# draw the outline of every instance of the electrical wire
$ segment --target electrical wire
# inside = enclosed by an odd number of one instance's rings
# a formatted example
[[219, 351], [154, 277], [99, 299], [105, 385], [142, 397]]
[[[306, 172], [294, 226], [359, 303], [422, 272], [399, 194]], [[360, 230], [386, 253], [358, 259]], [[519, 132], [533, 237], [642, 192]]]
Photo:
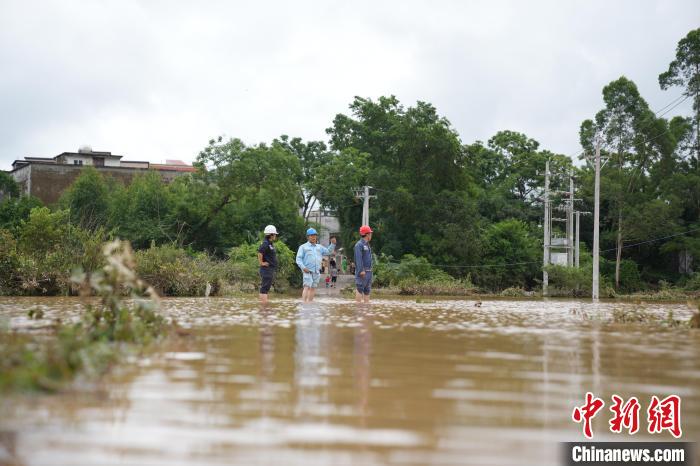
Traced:
[[[429, 266], [441, 268], [454, 268], [461, 269], [484, 268], [493, 268], [537, 264], [541, 264], [543, 262], [538, 260], [539, 261], [530, 261], [501, 264], [488, 264], [466, 265], [450, 265], [446, 264], [420, 263], [414, 265], [416, 266]], [[623, 246], [623, 249], [634, 247], [680, 236], [687, 235], [687, 234], [700, 231], [700, 228], [695, 228], [684, 232], [648, 240], [641, 242]], [[397, 263], [401, 263], [401, 260], [391, 259], [385, 259], [384, 262]], [[602, 253], [614, 251], [618, 248], [613, 248], [600, 251]]]
[[[695, 232], [700, 231], [700, 227], [695, 229], [684, 232], [666, 236], [657, 238], [628, 245], [623, 245], [622, 249], [625, 249], [638, 246], [655, 242], [676, 237], [681, 236], [687, 235], [687, 234]], [[609, 252], [618, 250], [616, 247], [600, 251], [602, 253]]]

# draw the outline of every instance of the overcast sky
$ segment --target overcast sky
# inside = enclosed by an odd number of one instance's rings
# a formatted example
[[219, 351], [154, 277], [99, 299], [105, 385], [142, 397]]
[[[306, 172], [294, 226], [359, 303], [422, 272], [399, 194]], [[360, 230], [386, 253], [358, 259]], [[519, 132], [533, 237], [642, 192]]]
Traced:
[[[354, 95], [373, 98], [394, 93], [406, 107], [420, 100], [431, 102], [452, 123], [465, 143], [487, 139], [500, 129], [522, 131], [552, 151], [573, 155], [578, 149], [578, 125], [602, 107], [602, 86], [622, 75], [634, 80], [653, 109], [661, 108], [681, 94], [679, 89], [660, 91], [657, 78], [673, 58], [678, 41], [692, 29], [700, 26], [700, 1], [684, 1], [363, 1], [341, 2], [269, 1], [265, 2], [203, 1], [0, 1], [0, 169], [9, 169], [12, 161], [25, 156], [53, 156], [86, 144], [136, 160], [193, 159], [210, 138], [219, 135], [238, 137], [250, 144], [267, 141], [282, 134], [323, 140], [335, 114], [345, 112]], [[689, 101], [666, 116], [691, 113]]]

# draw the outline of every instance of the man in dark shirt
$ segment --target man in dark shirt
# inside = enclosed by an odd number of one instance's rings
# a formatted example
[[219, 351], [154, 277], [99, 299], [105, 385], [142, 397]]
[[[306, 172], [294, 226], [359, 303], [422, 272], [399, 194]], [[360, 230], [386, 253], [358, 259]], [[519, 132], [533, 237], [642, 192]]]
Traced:
[[373, 230], [367, 225], [362, 225], [359, 231], [361, 238], [354, 246], [354, 252], [356, 291], [356, 302], [360, 303], [362, 302], [369, 303], [372, 279], [372, 252], [369, 243], [371, 241]]
[[259, 272], [261, 277], [261, 286], [259, 292], [259, 299], [262, 304], [268, 304], [268, 293], [273, 282], [277, 264], [276, 250], [273, 244], [277, 239], [278, 233], [274, 225], [267, 225], [264, 230], [265, 238], [258, 250], [258, 259], [260, 266]]

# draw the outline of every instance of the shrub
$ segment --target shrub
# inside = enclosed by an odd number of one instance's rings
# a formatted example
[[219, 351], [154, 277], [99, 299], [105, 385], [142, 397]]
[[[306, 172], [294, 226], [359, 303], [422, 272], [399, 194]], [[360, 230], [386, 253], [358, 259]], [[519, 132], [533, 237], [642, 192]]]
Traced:
[[109, 201], [109, 192], [108, 184], [100, 173], [93, 167], [85, 167], [78, 177], [62, 195], [58, 204], [69, 211], [70, 218], [82, 228], [88, 230], [95, 230], [108, 221]]
[[684, 290], [688, 291], [700, 291], [700, 272], [695, 272], [694, 274], [689, 277], [685, 284]]
[[375, 270], [376, 279], [375, 283], [379, 286], [399, 285], [401, 282], [414, 283], [425, 281], [430, 281], [448, 283], [455, 280], [450, 275], [443, 271], [436, 268], [425, 258], [421, 257], [417, 257], [411, 254], [405, 254], [399, 262], [394, 261], [391, 256], [381, 256], [377, 263]]
[[28, 196], [22, 196], [18, 197], [0, 200], [0, 228], [7, 229], [14, 234], [22, 221], [28, 219], [32, 209], [43, 206], [41, 201], [34, 197]]
[[4, 260], [5, 269], [0, 271], [0, 293], [11, 294], [70, 294], [72, 287], [70, 277], [73, 269], [78, 268], [90, 272], [100, 269], [104, 264], [102, 246], [108, 235], [104, 229], [98, 228], [91, 232], [69, 224], [66, 211], [51, 212], [47, 207], [32, 209], [28, 219], [22, 221], [17, 231], [17, 242], [5, 231], [3, 245], [7, 250], [7, 255]]
[[19, 266], [19, 258], [17, 252], [17, 247], [15, 239], [8, 230], [0, 229], [0, 295], [8, 295], [15, 294], [17, 290], [16, 272]]
[[[617, 292], [630, 293], [644, 289], [638, 268], [637, 263], [629, 259], [622, 259], [620, 265], [620, 283]], [[600, 265], [600, 269], [601, 273], [614, 280], [615, 274], [615, 261], [609, 260], [601, 260]]]
[[216, 294], [220, 288], [220, 266], [204, 253], [192, 254], [183, 249], [171, 244], [157, 246], [153, 243], [150, 248], [136, 252], [136, 272], [146, 281], [150, 283], [160, 294], [168, 296], [202, 296], [206, 294], [208, 285], [211, 294]]
[[[257, 257], [258, 243], [245, 243], [230, 250], [228, 259], [225, 265], [225, 277], [229, 283], [237, 283], [247, 288], [254, 288], [258, 286], [260, 281], [259, 272], [259, 263]], [[288, 287], [295, 274], [299, 273], [298, 268], [295, 263], [295, 254], [286, 244], [278, 240], [275, 244], [278, 262], [278, 267], [275, 279], [274, 286], [276, 290], [282, 291]]]
[[[106, 264], [103, 269], [90, 275], [83, 273], [77, 274], [72, 278], [101, 297], [99, 304], [87, 306], [87, 310], [79, 322], [72, 324], [56, 324], [52, 334], [39, 340], [26, 335], [4, 331], [0, 335], [0, 391], [11, 389], [32, 389], [57, 390], [79, 373], [98, 375], [105, 371], [111, 362], [118, 360], [134, 344], [147, 344], [166, 333], [168, 326], [164, 318], [158, 314], [158, 297], [153, 289], [137, 277], [134, 271], [134, 259], [129, 244], [116, 241], [105, 245], [103, 250]], [[126, 291], [131, 303], [127, 305], [122, 300], [121, 290]], [[31, 311], [30, 318], [42, 318]]]
[[527, 224], [519, 220], [509, 219], [490, 225], [484, 233], [482, 243], [484, 244], [483, 267], [475, 271], [475, 280], [477, 284], [487, 289], [495, 291], [510, 287], [531, 287], [535, 282], [535, 278], [541, 269], [542, 257], [542, 251], [539, 237], [535, 236]]
[[656, 322], [658, 319], [652, 314], [643, 309], [634, 308], [630, 309], [623, 309], [615, 308], [612, 313], [612, 320], [617, 323], [649, 323]]
[[415, 278], [408, 278], [398, 282], [399, 294], [406, 295], [438, 295], [459, 296], [470, 295], [477, 291], [473, 284], [468, 280], [457, 280], [451, 278], [447, 280], [441, 279], [435, 279], [419, 280]]
[[[585, 263], [580, 268], [557, 265], [548, 265], [546, 268], [549, 278], [549, 296], [568, 296], [581, 297], [590, 296], [592, 292], [592, 263]], [[599, 293], [601, 297], [615, 297], [615, 292], [608, 278], [601, 273], [599, 285]]]
[[500, 296], [509, 297], [520, 297], [529, 296], [528, 292], [521, 287], [510, 287], [505, 289], [500, 292]]
[[390, 256], [381, 255], [375, 266], [375, 285], [384, 287], [393, 286], [398, 288], [400, 294], [409, 295], [468, 295], [474, 293], [476, 289], [469, 276], [462, 280], [458, 280], [429, 263], [427, 259], [422, 257], [417, 257], [411, 254], [406, 254], [398, 263]]

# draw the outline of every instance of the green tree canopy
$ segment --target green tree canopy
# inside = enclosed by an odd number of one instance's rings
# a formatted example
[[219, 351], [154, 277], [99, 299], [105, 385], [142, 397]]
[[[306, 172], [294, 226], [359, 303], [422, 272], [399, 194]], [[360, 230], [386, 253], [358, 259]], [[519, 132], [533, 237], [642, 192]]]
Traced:
[[[376, 188], [377, 199], [372, 201], [371, 222], [377, 231], [376, 244], [387, 254], [399, 257], [408, 252], [444, 263], [454, 263], [474, 260], [477, 256], [477, 238], [480, 221], [476, 201], [476, 186], [471, 182], [464, 169], [464, 153], [458, 136], [447, 119], [438, 115], [436, 109], [427, 102], [419, 102], [413, 107], [404, 108], [393, 95], [375, 100], [357, 97], [350, 105], [351, 115], [338, 114], [327, 131], [330, 136], [331, 147], [361, 166], [350, 168], [351, 175], [360, 181], [366, 172], [365, 182]], [[354, 207], [340, 204], [352, 199], [349, 191], [347, 197], [319, 193], [319, 198], [324, 205], [347, 212]], [[344, 228], [354, 231], [359, 227], [360, 214], [350, 218], [341, 214]], [[333, 183], [344, 175], [339, 171], [334, 178], [331, 173], [328, 182]], [[464, 241], [457, 247], [458, 238]]]
[[70, 221], [75, 221], [82, 229], [94, 230], [105, 225], [108, 219], [110, 205], [109, 190], [107, 183], [101, 174], [93, 167], [85, 167], [80, 175], [64, 193], [59, 201], [61, 208], [69, 210]]
[[3, 198], [10, 197], [19, 197], [19, 186], [11, 175], [3, 171], [0, 171], [0, 202]]
[[693, 118], [695, 131], [693, 136], [696, 159], [695, 163], [696, 169], [700, 170], [700, 29], [693, 29], [678, 43], [675, 59], [670, 63], [667, 71], [660, 74], [658, 78], [660, 86], [664, 90], [676, 86], [684, 88], [683, 95], [693, 99], [693, 106], [694, 114]]
[[303, 178], [300, 159], [280, 142], [270, 145], [262, 144], [247, 146], [239, 139], [231, 139], [225, 142], [219, 138], [210, 141], [208, 146], [199, 154], [196, 165], [200, 168], [196, 178], [213, 187], [209, 192], [209, 198], [203, 200], [206, 207], [199, 224], [193, 226], [189, 234], [195, 237], [204, 231], [214, 228], [220, 232], [215, 249], [219, 253], [243, 240], [256, 238], [265, 224], [276, 224], [283, 237], [291, 239], [290, 245], [296, 245], [303, 235], [303, 224], [298, 214], [303, 204], [300, 194], [300, 182]]

